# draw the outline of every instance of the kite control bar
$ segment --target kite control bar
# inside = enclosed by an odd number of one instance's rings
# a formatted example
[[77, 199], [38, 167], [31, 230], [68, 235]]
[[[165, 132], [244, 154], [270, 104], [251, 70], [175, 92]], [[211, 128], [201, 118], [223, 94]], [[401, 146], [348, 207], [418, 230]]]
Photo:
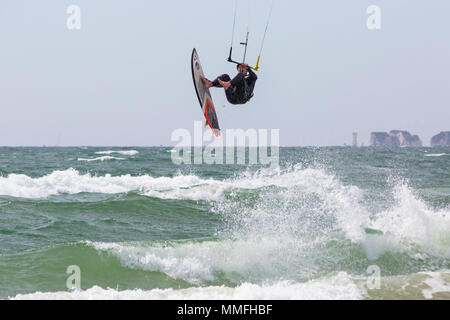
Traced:
[[[237, 62], [233, 60], [230, 58], [228, 58], [227, 61], [231, 63], [235, 63], [233, 64], [240, 65], [244, 63], [240, 62]], [[256, 71], [258, 71], [259, 67], [257, 70], [255, 65], [255, 67], [247, 66], [250, 68]]]
[[[231, 63], [238, 64], [238, 65], [244, 63], [245, 63], [246, 56], [249, 36], [249, 32], [247, 30], [246, 40], [245, 42], [241, 42], [240, 44], [245, 46], [244, 56], [243, 61], [242, 63], [237, 62], [233, 60], [232, 59], [233, 40], [234, 40], [235, 29], [237, 10], [237, 0], [236, 0], [234, 16], [231, 43], [229, 55], [227, 61]], [[266, 25], [260, 49], [255, 67], [249, 67], [252, 69], [256, 71], [260, 70], [259, 69], [259, 64], [264, 46], [264, 44], [268, 29], [271, 18], [273, 8], [274, 0], [272, 0], [271, 6]]]
[[[243, 58], [243, 62], [237, 62], [232, 59], [232, 45], [230, 48], [229, 56], [227, 60], [228, 62], [233, 63], [238, 65], [246, 63], [245, 62], [246, 56], [248, 44], [249, 32], [247, 32], [246, 39], [246, 41], [244, 42], [240, 42], [240, 44], [245, 46], [244, 56]], [[254, 68], [249, 66], [252, 69], [257, 70], [259, 70]], [[259, 63], [259, 58], [258, 61]]]

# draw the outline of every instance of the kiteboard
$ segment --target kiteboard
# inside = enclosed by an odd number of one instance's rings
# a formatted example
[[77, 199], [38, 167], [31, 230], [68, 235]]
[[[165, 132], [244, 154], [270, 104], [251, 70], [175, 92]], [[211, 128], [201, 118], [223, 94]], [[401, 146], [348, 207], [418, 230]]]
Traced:
[[192, 74], [194, 85], [199, 102], [203, 113], [206, 119], [206, 124], [212, 129], [214, 136], [220, 136], [220, 129], [218, 120], [213, 101], [209, 89], [206, 88], [202, 80], [204, 76], [203, 70], [197, 53], [195, 47], [192, 53], [191, 62]]

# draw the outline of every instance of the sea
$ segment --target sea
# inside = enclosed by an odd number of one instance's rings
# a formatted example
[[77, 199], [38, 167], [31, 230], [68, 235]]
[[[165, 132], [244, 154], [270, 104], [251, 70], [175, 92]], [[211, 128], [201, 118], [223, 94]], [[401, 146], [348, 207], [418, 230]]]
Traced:
[[248, 164], [175, 164], [171, 157], [175, 151], [170, 147], [0, 147], [0, 299], [300, 299], [450, 299], [450, 148], [280, 147], [278, 165]]

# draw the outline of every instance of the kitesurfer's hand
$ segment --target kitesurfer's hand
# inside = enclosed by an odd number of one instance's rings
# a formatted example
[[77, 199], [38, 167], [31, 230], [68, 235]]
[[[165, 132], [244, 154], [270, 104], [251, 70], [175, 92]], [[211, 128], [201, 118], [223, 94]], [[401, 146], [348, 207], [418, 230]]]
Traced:
[[242, 73], [246, 74], [248, 71], [249, 65], [246, 63], [241, 63], [243, 64], [239, 64], [238, 66], [238, 70], [241, 74]]

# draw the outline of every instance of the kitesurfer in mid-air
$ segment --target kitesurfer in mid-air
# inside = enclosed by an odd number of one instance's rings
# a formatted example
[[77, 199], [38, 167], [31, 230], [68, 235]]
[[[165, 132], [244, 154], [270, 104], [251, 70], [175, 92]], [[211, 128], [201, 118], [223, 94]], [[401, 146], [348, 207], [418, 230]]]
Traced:
[[224, 87], [227, 99], [230, 103], [235, 105], [247, 103], [253, 96], [254, 89], [257, 78], [257, 76], [251, 69], [248, 64], [238, 64], [237, 67], [238, 73], [232, 80], [228, 74], [224, 74], [220, 76], [213, 81], [211, 81], [203, 77], [202, 80], [204, 83], [206, 88], [208, 89], [212, 87]]

